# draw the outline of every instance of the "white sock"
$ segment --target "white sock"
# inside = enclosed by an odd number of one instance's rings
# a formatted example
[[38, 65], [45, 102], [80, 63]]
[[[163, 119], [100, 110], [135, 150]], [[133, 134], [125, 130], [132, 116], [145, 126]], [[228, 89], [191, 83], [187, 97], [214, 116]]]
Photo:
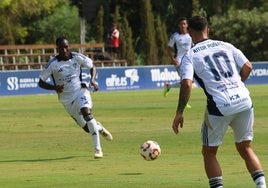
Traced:
[[223, 181], [222, 176], [218, 176], [220, 177], [214, 177], [209, 179], [210, 188], [223, 188]]
[[94, 149], [100, 151], [102, 150], [100, 142], [99, 133], [99, 132], [102, 128], [101, 126], [97, 124], [96, 120], [94, 118], [92, 119], [91, 120], [87, 122], [87, 125], [93, 140]]
[[263, 176], [261, 177], [260, 177], [255, 180], [255, 185], [256, 183], [257, 188], [266, 188], [266, 186], [265, 177]]
[[261, 170], [257, 170], [251, 174], [252, 177], [257, 187], [258, 188], [266, 188], [266, 184], [264, 172]]

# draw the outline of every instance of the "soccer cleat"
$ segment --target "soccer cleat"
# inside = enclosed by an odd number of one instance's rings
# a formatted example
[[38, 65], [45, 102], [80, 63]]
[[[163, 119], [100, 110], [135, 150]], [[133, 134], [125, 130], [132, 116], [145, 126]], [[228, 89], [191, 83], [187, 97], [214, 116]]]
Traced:
[[103, 156], [103, 152], [98, 150], [95, 150], [94, 157], [96, 159], [102, 158]]
[[112, 134], [106, 129], [104, 128], [100, 122], [96, 122], [102, 127], [102, 130], [98, 132], [107, 140], [110, 141], [114, 140], [113, 139]]
[[169, 86], [169, 84], [165, 83], [164, 86], [164, 97], [166, 97], [170, 89]]
[[191, 108], [191, 105], [187, 104], [186, 107], [187, 108]]

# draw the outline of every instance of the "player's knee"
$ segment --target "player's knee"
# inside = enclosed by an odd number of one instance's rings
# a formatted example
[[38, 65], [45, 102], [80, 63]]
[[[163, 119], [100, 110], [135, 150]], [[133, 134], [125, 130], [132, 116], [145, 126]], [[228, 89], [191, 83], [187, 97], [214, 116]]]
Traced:
[[86, 123], [85, 126], [83, 128], [84, 131], [88, 133], [90, 132]]
[[202, 149], [202, 155], [205, 157], [211, 157], [216, 156], [217, 152], [218, 146], [213, 146], [215, 147], [209, 146], [203, 146]]
[[93, 119], [94, 118], [92, 114], [90, 113], [88, 114], [87, 114], [83, 116], [84, 120], [88, 122], [89, 121]]
[[236, 143], [237, 152], [238, 151], [240, 155], [244, 158], [248, 156], [252, 153], [253, 153], [252, 146], [251, 148], [250, 141], [242, 141], [244, 142]]

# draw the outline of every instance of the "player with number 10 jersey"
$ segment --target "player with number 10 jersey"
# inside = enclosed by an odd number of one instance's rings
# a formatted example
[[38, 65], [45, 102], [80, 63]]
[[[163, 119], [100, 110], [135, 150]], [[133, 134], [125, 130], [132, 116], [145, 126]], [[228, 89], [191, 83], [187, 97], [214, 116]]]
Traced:
[[193, 79], [193, 76], [203, 89], [207, 97], [207, 110], [210, 115], [224, 116], [240, 112], [252, 108], [252, 102], [248, 90], [240, 77], [240, 69], [248, 60], [242, 52], [229, 43], [208, 39], [197, 43], [196, 43], [194, 47], [189, 50], [183, 58], [180, 69], [182, 79]]

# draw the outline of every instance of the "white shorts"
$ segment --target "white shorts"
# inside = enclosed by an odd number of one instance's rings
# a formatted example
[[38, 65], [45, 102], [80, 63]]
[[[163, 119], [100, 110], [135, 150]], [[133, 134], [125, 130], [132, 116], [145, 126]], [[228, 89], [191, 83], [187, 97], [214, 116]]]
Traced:
[[235, 142], [238, 143], [245, 141], [252, 140], [253, 138], [253, 132], [254, 112], [252, 107], [251, 109], [244, 111], [228, 116], [221, 116], [209, 115], [206, 111], [205, 115], [204, 120], [201, 131], [201, 136], [202, 142], [204, 146], [218, 146], [222, 144], [222, 141], [228, 127], [229, 126], [233, 129], [234, 137]]
[[81, 108], [86, 107], [91, 109], [92, 107], [92, 100], [89, 92], [87, 89], [83, 89], [82, 87], [79, 94], [75, 100], [68, 104], [64, 104], [64, 106], [66, 110], [70, 115], [76, 122], [80, 127], [84, 127], [86, 124], [86, 122], [83, 117], [81, 113]]

